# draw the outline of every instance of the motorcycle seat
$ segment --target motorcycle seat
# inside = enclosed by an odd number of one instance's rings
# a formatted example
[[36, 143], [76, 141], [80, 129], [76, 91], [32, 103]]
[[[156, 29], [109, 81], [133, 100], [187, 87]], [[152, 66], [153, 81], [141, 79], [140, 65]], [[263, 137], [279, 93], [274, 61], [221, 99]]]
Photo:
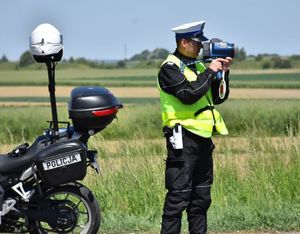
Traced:
[[35, 154], [31, 154], [27, 153], [19, 157], [12, 157], [7, 154], [0, 154], [0, 174], [17, 173], [22, 171], [27, 168], [32, 164], [35, 157]]
[[34, 163], [37, 156], [41, 148], [41, 146], [38, 141], [34, 143], [34, 144], [29, 147], [25, 153], [21, 155], [16, 157], [12, 157], [11, 154], [0, 154], [0, 174], [5, 174], [16, 173], [21, 172], [29, 167]]

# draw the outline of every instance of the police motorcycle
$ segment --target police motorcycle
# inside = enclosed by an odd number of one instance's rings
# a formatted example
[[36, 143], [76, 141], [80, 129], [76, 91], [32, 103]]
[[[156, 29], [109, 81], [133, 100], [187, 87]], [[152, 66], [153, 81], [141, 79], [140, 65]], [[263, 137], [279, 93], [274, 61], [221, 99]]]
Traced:
[[[63, 43], [62, 36], [56, 28], [49, 24], [40, 24], [32, 33], [30, 39], [30, 51], [36, 61], [40, 63], [46, 63], [48, 73], [52, 118], [49, 128], [30, 145], [26, 143], [18, 147], [9, 153], [0, 156], [0, 232], [11, 233], [97, 233], [101, 219], [99, 205], [91, 190], [77, 181], [85, 178], [88, 165], [98, 172], [98, 165], [96, 159], [97, 151], [89, 150], [87, 145], [89, 137], [99, 132], [112, 122], [118, 111], [122, 106], [110, 91], [102, 87], [77, 87], [72, 90], [68, 109], [73, 125], [68, 122], [58, 122], [55, 95], [55, 65], [61, 60], [63, 51]], [[59, 125], [64, 125], [64, 128], [59, 128]]]

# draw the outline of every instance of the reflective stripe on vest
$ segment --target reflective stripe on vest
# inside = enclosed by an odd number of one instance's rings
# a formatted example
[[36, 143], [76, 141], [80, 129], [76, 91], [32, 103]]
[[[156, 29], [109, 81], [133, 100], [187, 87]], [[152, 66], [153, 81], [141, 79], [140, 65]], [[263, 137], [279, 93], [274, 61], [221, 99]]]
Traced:
[[[184, 128], [197, 135], [208, 138], [212, 136], [215, 127], [216, 132], [223, 135], [229, 134], [224, 122], [220, 114], [217, 110], [213, 108], [213, 103], [212, 98], [211, 89], [201, 98], [196, 102], [190, 105], [182, 103], [179, 99], [174, 96], [163, 91], [158, 84], [160, 92], [160, 99], [162, 115], [162, 121], [164, 126], [174, 127], [176, 123], [180, 123]], [[183, 70], [183, 74], [187, 80], [191, 81], [195, 81], [197, 79], [197, 75], [193, 71], [187, 67], [182, 67], [182, 63], [174, 54], [170, 54], [161, 66], [168, 62], [171, 62], [175, 64], [181, 69]], [[197, 73], [199, 74], [205, 71], [206, 67], [201, 62], [196, 64]], [[204, 111], [196, 115], [197, 111], [204, 108]], [[205, 108], [205, 107], [209, 106], [211, 108]]]

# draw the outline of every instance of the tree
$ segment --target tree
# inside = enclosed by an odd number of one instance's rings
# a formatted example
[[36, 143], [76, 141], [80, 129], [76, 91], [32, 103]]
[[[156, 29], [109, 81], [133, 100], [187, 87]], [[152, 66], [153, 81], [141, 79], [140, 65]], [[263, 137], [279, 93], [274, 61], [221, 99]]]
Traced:
[[268, 61], [264, 62], [262, 65], [262, 69], [267, 69], [271, 68], [271, 63]]
[[169, 52], [168, 50], [162, 48], [158, 48], [156, 49], [152, 52], [149, 54], [148, 59], [164, 59], [168, 56]]
[[119, 68], [125, 68], [126, 66], [126, 61], [124, 60], [120, 60], [119, 62], [118, 60], [116, 67]]
[[159, 59], [165, 59], [169, 53], [169, 51], [165, 49], [161, 48], [156, 48], [154, 51], [150, 52], [149, 50], [145, 50], [140, 53], [133, 56], [130, 60], [133, 61], [145, 61]]
[[139, 54], [134, 55], [130, 60], [133, 61], [138, 61], [147, 60], [148, 57], [150, 53], [149, 50], [145, 50], [143, 51]]
[[263, 60], [263, 55], [262, 54], [258, 54], [255, 58], [255, 61], [259, 61], [258, 62]]
[[241, 61], [245, 60], [247, 56], [246, 53], [245, 49], [243, 48], [238, 48], [238, 46], [235, 50], [235, 59]]
[[25, 67], [30, 65], [34, 63], [35, 62], [29, 50], [25, 51], [21, 56], [19, 62], [19, 66], [21, 67]]
[[74, 58], [71, 56], [69, 60], [69, 63], [74, 63]]
[[3, 55], [1, 59], [0, 58], [0, 62], [9, 62], [9, 61], [6, 56], [7, 55]]
[[273, 68], [291, 68], [292, 66], [291, 62], [289, 60], [280, 58], [281, 57], [275, 57], [272, 59], [274, 63], [273, 64]]
[[296, 54], [292, 55], [290, 59], [293, 60], [300, 60], [300, 55], [294, 55]]

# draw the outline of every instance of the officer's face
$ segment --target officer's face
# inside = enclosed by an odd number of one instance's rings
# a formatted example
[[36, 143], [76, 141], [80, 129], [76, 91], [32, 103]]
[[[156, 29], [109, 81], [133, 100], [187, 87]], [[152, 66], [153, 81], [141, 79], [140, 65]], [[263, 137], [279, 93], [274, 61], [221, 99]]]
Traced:
[[183, 49], [184, 55], [185, 55], [192, 58], [197, 58], [198, 55], [202, 46], [201, 42], [199, 42], [189, 39], [183, 39], [182, 42]]

